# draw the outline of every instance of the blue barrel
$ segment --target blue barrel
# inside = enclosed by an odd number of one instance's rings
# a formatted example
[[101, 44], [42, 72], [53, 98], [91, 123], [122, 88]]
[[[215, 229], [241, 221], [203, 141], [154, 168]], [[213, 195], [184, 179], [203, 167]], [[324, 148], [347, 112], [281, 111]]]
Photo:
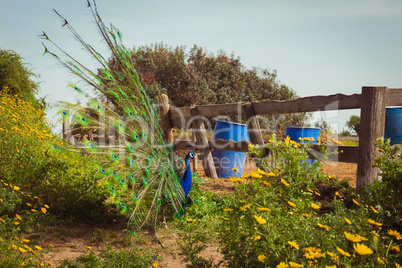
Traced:
[[390, 139], [390, 145], [399, 144], [402, 142], [402, 107], [399, 107], [395, 108], [386, 108], [385, 129], [384, 138], [389, 139]]
[[[300, 141], [299, 138], [313, 138], [315, 139], [307, 143], [313, 144], [317, 144], [318, 137], [319, 139], [320, 137], [320, 128], [299, 127], [286, 127], [285, 136], [285, 137], [289, 136], [291, 140], [295, 141], [299, 143], [305, 143], [305, 141]], [[311, 159], [307, 159], [304, 161], [310, 164], [314, 164], [315, 160]]]
[[[239, 152], [220, 150], [216, 150], [211, 151], [218, 177], [222, 178], [229, 177], [241, 177], [243, 174], [246, 157], [246, 152]], [[236, 142], [243, 141], [249, 141], [249, 137], [248, 132], [246, 125], [237, 123], [218, 120], [216, 120], [216, 124], [214, 130], [212, 141], [220, 139], [227, 140], [232, 140]], [[237, 168], [237, 171], [233, 170]]]

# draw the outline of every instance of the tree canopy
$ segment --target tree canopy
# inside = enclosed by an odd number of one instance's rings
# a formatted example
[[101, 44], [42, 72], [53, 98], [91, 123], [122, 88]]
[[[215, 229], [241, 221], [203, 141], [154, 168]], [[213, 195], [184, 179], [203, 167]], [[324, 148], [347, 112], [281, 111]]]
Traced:
[[360, 121], [360, 117], [355, 115], [352, 115], [346, 123], [346, 125], [349, 129], [353, 131], [358, 135], [359, 135]]
[[15, 94], [19, 93], [24, 99], [33, 103], [34, 104], [38, 103], [34, 95], [39, 92], [39, 84], [30, 78], [36, 75], [25, 67], [25, 63], [23, 63], [22, 59], [19, 54], [11, 50], [0, 50], [0, 91], [7, 90], [11, 94]]
[[[234, 54], [229, 55], [223, 51], [218, 51], [216, 56], [195, 44], [187, 53], [185, 46], [170, 47], [161, 43], [147, 46], [134, 47], [131, 51], [132, 60], [137, 71], [140, 75], [141, 81], [149, 96], [154, 102], [158, 102], [160, 94], [165, 93], [169, 96], [171, 104], [177, 107], [189, 107], [194, 105], [231, 103], [270, 100], [285, 100], [297, 98], [296, 92], [278, 81], [276, 71], [258, 68], [247, 69]], [[268, 121], [278, 123], [278, 119], [288, 125], [302, 125], [307, 116], [303, 114], [293, 114], [284, 116], [274, 116]], [[109, 62], [113, 69], [113, 58]]]

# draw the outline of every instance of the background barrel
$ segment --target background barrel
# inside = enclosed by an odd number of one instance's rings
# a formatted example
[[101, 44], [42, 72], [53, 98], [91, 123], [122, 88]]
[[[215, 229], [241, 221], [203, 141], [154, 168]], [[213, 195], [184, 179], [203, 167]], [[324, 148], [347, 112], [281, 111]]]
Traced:
[[[212, 151], [213, 159], [218, 177], [224, 178], [225, 177], [241, 177], [243, 174], [246, 157], [246, 152], [238, 152], [222, 150], [216, 150], [216, 149]], [[216, 124], [214, 130], [212, 141], [220, 139], [227, 140], [232, 140], [236, 142], [243, 141], [249, 141], [249, 137], [248, 132], [246, 125], [237, 123], [218, 120], [216, 120]], [[238, 171], [234, 171], [233, 169], [238, 169]]]
[[385, 130], [384, 137], [384, 138], [388, 138], [391, 139], [390, 142], [391, 145], [398, 144], [400, 144], [402, 140], [402, 107], [397, 107], [395, 108], [386, 108]]
[[[300, 141], [299, 138], [314, 138], [314, 140], [307, 143], [316, 144], [319, 137], [320, 139], [320, 128], [299, 127], [286, 127], [285, 135], [285, 139], [289, 135], [290, 139], [299, 143], [305, 143], [305, 141]], [[316, 160], [310, 159], [307, 159], [304, 161], [310, 164], [314, 164]]]

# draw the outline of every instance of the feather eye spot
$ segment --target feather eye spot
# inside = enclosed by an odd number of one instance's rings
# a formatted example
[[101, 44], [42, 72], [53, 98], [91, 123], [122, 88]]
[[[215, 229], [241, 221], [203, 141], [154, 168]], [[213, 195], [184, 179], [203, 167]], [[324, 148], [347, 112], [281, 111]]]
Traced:
[[112, 186], [111, 185], [110, 190], [114, 192], [115, 190], [116, 189]]

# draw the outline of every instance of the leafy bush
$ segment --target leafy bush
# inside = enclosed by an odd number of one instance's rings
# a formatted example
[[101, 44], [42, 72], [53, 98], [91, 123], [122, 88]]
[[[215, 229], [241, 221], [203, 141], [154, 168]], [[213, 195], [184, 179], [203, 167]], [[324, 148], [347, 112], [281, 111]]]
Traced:
[[[342, 183], [330, 183], [329, 177], [318, 170], [319, 161], [312, 166], [299, 161], [307, 158], [306, 146], [287, 140], [283, 142], [274, 140], [266, 147], [272, 152], [273, 158], [263, 161], [268, 168], [268, 173], [261, 170], [244, 175], [244, 179], [238, 178], [231, 179], [236, 183], [236, 195], [225, 197], [231, 199], [232, 206], [224, 208], [225, 214], [221, 219], [220, 236], [221, 250], [230, 267], [354, 267], [395, 267], [401, 245], [399, 241], [402, 237], [395, 229], [381, 228], [386, 225], [381, 214], [373, 208], [377, 204], [367, 203], [362, 197], [355, 195], [351, 189], [342, 188]], [[336, 187], [337, 191], [329, 203], [319, 203], [322, 192], [318, 192], [317, 185], [325, 185], [329, 188]], [[258, 153], [252, 147], [251, 153]]]

